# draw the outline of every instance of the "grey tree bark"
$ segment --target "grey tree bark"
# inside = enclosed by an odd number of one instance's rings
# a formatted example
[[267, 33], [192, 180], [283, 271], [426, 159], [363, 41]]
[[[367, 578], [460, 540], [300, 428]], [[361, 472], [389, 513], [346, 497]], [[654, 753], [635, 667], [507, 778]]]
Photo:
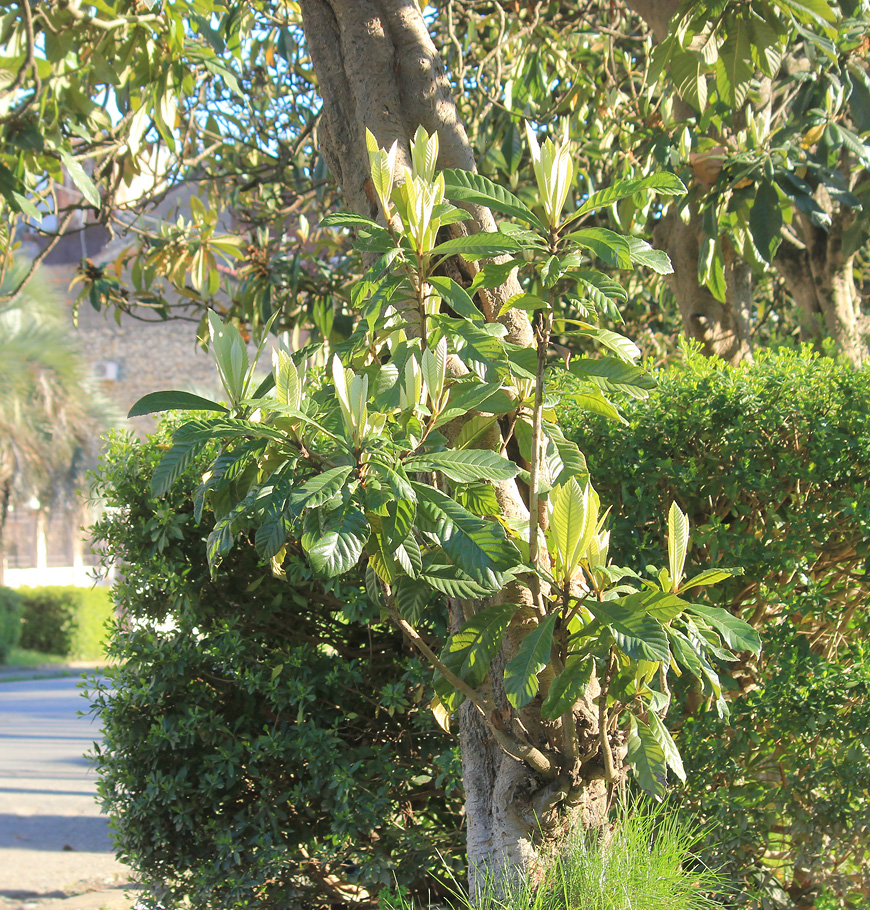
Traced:
[[[597, 693], [591, 689], [565, 721], [567, 726], [541, 721], [540, 708], [547, 686], [521, 716], [511, 709], [502, 690], [499, 670], [515, 652], [524, 625], [534, 609], [528, 590], [519, 586], [502, 594], [505, 602], [524, 604], [507, 634], [505, 646], [492, 667], [489, 701], [497, 706], [492, 716], [485, 717], [467, 701], [459, 711], [460, 736], [467, 815], [467, 846], [471, 892], [480, 894], [487, 884], [500, 891], [519, 874], [536, 877], [547, 854], [576, 819], [589, 826], [603, 823], [608, 789], [600, 763], [589, 761], [582, 769], [576, 755], [594, 753], [600, 740], [597, 714], [590, 703]], [[440, 166], [476, 170], [472, 150], [458, 117], [445, 70], [414, 0], [301, 0], [306, 39], [324, 104], [320, 139], [322, 151], [351, 208], [372, 218], [379, 214], [369, 182], [369, 167], [363, 132], [368, 127], [383, 148], [398, 140], [400, 160], [409, 161], [409, 143], [419, 125], [440, 135]], [[507, 327], [509, 341], [526, 346], [536, 344], [527, 315], [511, 310], [500, 319]], [[494, 322], [503, 302], [520, 289], [514, 279], [500, 288], [479, 294], [479, 304], [487, 319]], [[496, 489], [506, 517], [528, 517], [528, 508], [513, 481]], [[496, 225], [488, 209], [472, 208], [476, 229], [492, 230]], [[455, 626], [480, 605], [452, 603], [452, 621]], [[470, 279], [478, 266], [460, 260], [453, 265], [456, 280]], [[618, 732], [612, 735], [612, 752], [621, 775], [625, 751]], [[563, 740], [574, 744], [567, 758], [562, 751]]]
[[819, 341], [824, 329], [853, 364], [861, 365], [869, 356], [870, 319], [863, 311], [853, 275], [855, 254], [844, 252], [844, 232], [851, 222], [852, 215], [842, 210], [833, 214], [830, 226], [826, 229], [813, 224], [804, 215], [796, 222], [800, 235], [795, 241], [785, 238], [774, 259], [774, 264], [791, 295], [801, 309], [802, 340]]

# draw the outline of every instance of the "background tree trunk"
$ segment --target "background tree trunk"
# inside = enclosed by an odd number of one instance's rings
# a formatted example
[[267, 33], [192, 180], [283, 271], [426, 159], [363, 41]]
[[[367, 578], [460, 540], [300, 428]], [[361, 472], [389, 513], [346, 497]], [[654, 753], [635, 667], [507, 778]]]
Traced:
[[698, 260], [703, 233], [700, 216], [693, 210], [688, 224], [683, 221], [673, 205], [659, 223], [654, 232], [654, 245], [668, 253], [674, 270], [667, 278], [678, 304], [686, 335], [700, 342], [708, 355], [721, 357], [732, 365], [750, 357], [748, 310], [751, 300], [751, 276], [745, 263], [733, 262], [726, 266], [726, 281], [728, 292], [725, 303], [720, 302], [698, 279]]
[[[458, 116], [445, 70], [413, 0], [301, 0], [305, 36], [324, 101], [320, 145], [329, 166], [340, 183], [349, 208], [375, 219], [380, 215], [371, 189], [364, 131], [369, 128], [383, 148], [398, 140], [400, 163], [409, 163], [409, 143], [419, 125], [440, 136], [439, 166], [476, 170], [473, 152]], [[561, 841], [561, 836], [578, 817], [587, 825], [599, 825], [605, 820], [607, 788], [600, 772], [590, 765], [584, 779], [579, 772], [543, 775], [521, 760], [506, 753], [493, 733], [495, 724], [528, 745], [551, 754], [559, 747], [554, 725], [541, 722], [540, 707], [545, 691], [518, 718], [501, 691], [501, 669], [516, 651], [515, 637], [531, 607], [528, 589], [514, 586], [502, 596], [511, 603], [528, 604], [528, 610], [520, 609], [500, 655], [491, 667], [492, 696], [501, 717], [484, 719], [467, 701], [458, 712], [467, 816], [468, 863], [472, 894], [478, 894], [487, 884], [499, 892], [518, 872], [534, 876], [543, 856]], [[526, 314], [512, 310], [499, 319], [508, 327], [508, 341], [531, 347], [536, 343]], [[503, 302], [520, 289], [514, 278], [501, 288], [479, 294], [481, 307], [487, 319], [494, 322]], [[514, 482], [496, 488], [504, 516], [527, 518], [528, 509]], [[575, 719], [584, 753], [598, 740], [598, 730], [581, 711]], [[493, 230], [496, 225], [489, 210], [470, 207], [478, 229]], [[477, 605], [453, 603], [451, 621], [455, 627]], [[478, 266], [459, 261], [452, 277], [468, 282]], [[588, 706], [585, 715], [595, 718]]]
[[867, 359], [870, 322], [862, 312], [860, 296], [854, 282], [854, 254], [847, 255], [843, 249], [843, 234], [852, 216], [839, 212], [832, 217], [831, 225], [826, 229], [813, 224], [804, 216], [798, 221], [803, 248], [785, 239], [776, 254], [774, 263], [789, 292], [802, 311], [802, 339], [817, 341], [821, 336], [823, 327], [851, 362], [859, 366]]

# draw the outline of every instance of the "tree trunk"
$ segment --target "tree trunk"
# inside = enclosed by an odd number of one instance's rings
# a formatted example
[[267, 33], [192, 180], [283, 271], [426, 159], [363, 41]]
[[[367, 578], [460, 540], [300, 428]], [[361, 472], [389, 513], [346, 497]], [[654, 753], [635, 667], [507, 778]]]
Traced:
[[847, 358], [857, 366], [868, 358], [868, 337], [870, 322], [862, 312], [861, 301], [854, 282], [854, 254], [846, 255], [843, 250], [843, 234], [851, 217], [840, 212], [834, 215], [830, 226], [826, 229], [812, 224], [803, 216], [799, 222], [803, 249], [785, 239], [777, 252], [774, 263], [801, 312], [802, 336], [804, 340], [820, 340], [822, 325]]
[[[370, 184], [364, 133], [368, 128], [383, 148], [398, 140], [400, 163], [409, 161], [409, 143], [419, 125], [440, 136], [439, 166], [476, 170], [472, 149], [459, 119], [442, 63], [414, 0], [302, 0], [303, 26], [324, 105], [320, 141], [328, 165], [340, 183], [349, 207], [371, 218], [380, 216]], [[593, 826], [605, 819], [607, 786], [591, 761], [581, 771], [578, 761], [554, 768], [543, 757], [558, 751], [557, 725], [540, 720], [540, 707], [545, 690], [519, 715], [511, 709], [502, 691], [500, 670], [514, 654], [524, 621], [533, 609], [527, 589], [514, 586], [502, 594], [505, 602], [524, 604], [507, 635], [504, 647], [491, 668], [491, 698], [499, 716], [485, 718], [467, 701], [458, 712], [467, 816], [467, 845], [471, 893], [478, 895], [488, 886], [501, 893], [518, 875], [536, 876], [547, 853], [560, 843], [562, 834], [576, 819]], [[520, 289], [514, 278], [501, 288], [479, 293], [479, 304], [489, 322], [497, 318], [508, 327], [507, 340], [529, 347], [536, 343], [527, 315], [514, 310], [498, 318], [502, 302]], [[586, 703], [575, 718], [582, 754], [594, 749], [599, 737], [596, 713]], [[505, 517], [528, 518], [528, 509], [514, 482], [497, 486], [497, 495]], [[469, 207], [478, 229], [493, 230], [496, 225], [489, 210]], [[455, 627], [480, 605], [451, 603], [451, 623]], [[478, 266], [462, 261], [456, 263], [453, 278], [470, 278]], [[505, 751], [508, 739], [522, 747], [513, 751], [537, 757], [530, 763]], [[620, 770], [623, 756], [617, 733], [613, 742]]]
[[703, 233], [699, 214], [693, 210], [688, 224], [683, 222], [673, 205], [656, 227], [654, 234], [654, 245], [668, 253], [674, 270], [668, 279], [679, 308], [687, 336], [700, 342], [706, 354], [720, 357], [733, 365], [751, 357], [748, 315], [751, 302], [751, 275], [747, 264], [737, 261], [726, 262], [726, 303], [721, 303], [698, 279], [698, 260]]

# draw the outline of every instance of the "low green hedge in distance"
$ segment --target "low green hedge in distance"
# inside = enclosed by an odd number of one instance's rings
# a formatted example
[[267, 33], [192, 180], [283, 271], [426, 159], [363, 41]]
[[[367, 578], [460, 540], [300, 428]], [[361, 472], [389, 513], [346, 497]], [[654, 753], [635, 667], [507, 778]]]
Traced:
[[16, 590], [0, 586], [0, 664], [4, 663], [11, 649], [18, 645], [21, 634], [21, 619], [23, 608], [23, 598]]
[[723, 862], [746, 890], [745, 905], [769, 910], [814, 904], [818, 907], [863, 907], [870, 890], [870, 653], [870, 372], [804, 351], [762, 351], [754, 364], [734, 368], [696, 355], [660, 374], [651, 398], [626, 405], [627, 427], [575, 411], [564, 416], [586, 457], [601, 500], [613, 503], [611, 555], [616, 565], [639, 566], [667, 562], [662, 520], [672, 499], [689, 515], [693, 528], [688, 573], [715, 565], [743, 567], [746, 574], [715, 586], [717, 602], [753, 624], [764, 642], [761, 658], [730, 665], [720, 676], [728, 687], [731, 718], [720, 719], [693, 690], [678, 691], [676, 738], [687, 767], [689, 783], [675, 794], [691, 814], [710, 824], [709, 852], [715, 865]]
[[23, 600], [23, 618], [20, 643], [21, 648], [83, 660], [98, 660], [105, 656], [105, 643], [108, 636], [107, 625], [113, 616], [113, 604], [107, 588], [87, 588], [71, 586], [42, 586], [17, 589]]

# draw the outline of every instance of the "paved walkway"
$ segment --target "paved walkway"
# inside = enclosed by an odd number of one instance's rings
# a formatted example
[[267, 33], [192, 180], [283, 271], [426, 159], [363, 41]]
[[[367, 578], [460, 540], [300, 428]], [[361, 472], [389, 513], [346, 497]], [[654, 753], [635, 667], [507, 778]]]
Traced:
[[77, 686], [82, 670], [54, 666], [45, 670], [0, 668], [0, 910], [128, 910], [135, 903], [135, 892], [125, 892], [123, 886], [129, 879], [129, 870], [114, 858], [107, 820], [101, 816], [95, 798], [95, 775], [84, 756], [99, 734], [90, 715], [77, 716], [88, 707]]

